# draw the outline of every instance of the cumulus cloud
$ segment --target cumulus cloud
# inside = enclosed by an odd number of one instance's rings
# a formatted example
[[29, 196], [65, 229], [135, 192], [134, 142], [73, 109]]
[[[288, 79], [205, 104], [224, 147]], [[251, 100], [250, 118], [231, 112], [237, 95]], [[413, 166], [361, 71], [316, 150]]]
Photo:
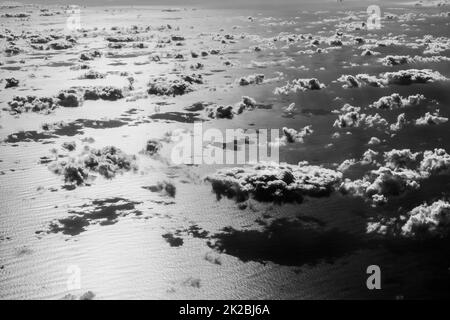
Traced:
[[447, 78], [436, 71], [429, 69], [410, 69], [406, 70], [402, 70], [394, 72], [388, 72], [382, 73], [378, 76], [371, 76], [367, 74], [347, 75], [343, 75], [336, 80], [342, 83], [344, 88], [358, 88], [363, 86], [384, 87], [388, 85], [409, 85], [417, 83], [429, 83], [437, 81], [443, 81], [448, 80]]
[[95, 86], [93, 87], [83, 86], [61, 90], [59, 93], [52, 97], [38, 97], [33, 95], [23, 96], [14, 96], [12, 100], [8, 102], [8, 111], [13, 114], [18, 114], [27, 112], [46, 113], [50, 113], [58, 107], [78, 107], [82, 105], [85, 100], [99, 100], [99, 99], [112, 101], [120, 99], [124, 97], [122, 89], [111, 86]]
[[356, 164], [356, 159], [346, 159], [337, 167], [337, 171], [342, 172], [344, 172], [348, 170], [352, 166]]
[[242, 96], [241, 101], [233, 105], [224, 106], [218, 105], [210, 105], [205, 108], [205, 104], [198, 104], [196, 110], [199, 111], [205, 109], [206, 113], [209, 118], [221, 118], [221, 119], [225, 118], [230, 119], [234, 117], [234, 115], [238, 115], [242, 113], [247, 110], [252, 110], [256, 108], [259, 104], [252, 98], [247, 96]]
[[367, 233], [372, 233], [397, 237], [412, 238], [420, 239], [427, 238], [441, 238], [449, 236], [450, 230], [450, 203], [443, 200], [437, 200], [429, 205], [425, 203], [414, 208], [406, 214], [396, 218], [382, 218], [377, 221], [372, 221], [367, 224]]
[[298, 131], [294, 129], [285, 127], [281, 128], [284, 135], [282, 139], [284, 139], [289, 143], [298, 142], [303, 143], [305, 137], [310, 135], [314, 132], [311, 127], [312, 126], [306, 126], [299, 131]]
[[412, 62], [412, 60], [410, 56], [393, 55], [389, 55], [385, 57], [381, 59], [380, 58], [381, 63], [386, 66], [392, 66], [410, 63]]
[[341, 113], [335, 121], [333, 125], [334, 127], [343, 128], [350, 128], [355, 127], [370, 128], [385, 129], [388, 125], [387, 120], [383, 118], [380, 114], [376, 113], [375, 115], [368, 115], [364, 113], [360, 113], [361, 108], [352, 106], [346, 103], [339, 111]]
[[393, 150], [384, 153], [384, 160], [377, 170], [372, 170], [361, 179], [354, 180], [346, 179], [341, 185], [340, 189], [342, 193], [366, 198], [375, 204], [385, 203], [390, 197], [400, 195], [410, 190], [419, 189], [421, 181], [434, 175], [450, 173], [450, 155], [443, 149], [428, 150], [423, 152], [413, 152], [409, 149]]
[[394, 132], [399, 131], [406, 126], [407, 122], [406, 116], [405, 113], [403, 113], [399, 115], [398, 114], [396, 122], [390, 125], [390, 130]]
[[238, 82], [240, 86], [244, 86], [252, 84], [260, 84], [264, 82], [264, 78], [265, 78], [264, 74], [252, 74], [254, 75], [249, 75], [245, 77], [241, 77], [237, 82]]
[[343, 88], [358, 88], [364, 86], [383, 87], [383, 83], [382, 79], [378, 79], [377, 77], [368, 75], [369, 74], [358, 74], [354, 76], [352, 75], [343, 75], [337, 79], [337, 81], [343, 83]]
[[383, 118], [380, 114], [376, 113], [375, 115], [368, 115], [362, 114], [363, 118], [364, 116], [364, 121], [365, 127], [372, 128], [372, 127], [379, 128], [384, 128], [388, 126], [388, 124], [387, 120]]
[[345, 104], [340, 110], [339, 112], [342, 113], [334, 123], [333, 125], [334, 127], [343, 128], [354, 127], [358, 127], [363, 118], [359, 112], [360, 112], [360, 108], [358, 107], [351, 106], [350, 104]]
[[381, 63], [386, 66], [393, 66], [405, 64], [418, 63], [434, 63], [450, 61], [450, 58], [445, 56], [433, 56], [429, 57], [417, 56], [412, 57], [408, 55], [389, 55], [379, 60]]
[[285, 66], [290, 64], [294, 62], [295, 61], [293, 58], [289, 57], [286, 58], [274, 61], [256, 61], [252, 60], [250, 64], [251, 67], [258, 68], [264, 68], [276, 66]]
[[374, 56], [379, 55], [382, 53], [374, 51], [367, 49], [363, 51], [362, 50], [361, 56]]
[[428, 150], [423, 153], [423, 159], [420, 164], [420, 169], [424, 174], [428, 176], [434, 174], [448, 174], [450, 167], [450, 155], [443, 148], [437, 148], [432, 151]]
[[444, 237], [449, 235], [450, 227], [450, 203], [442, 200], [438, 200], [430, 205], [423, 204], [410, 211], [407, 215], [407, 221], [401, 228], [401, 234], [406, 237], [429, 236], [433, 236]]
[[214, 174], [210, 175], [205, 179], [212, 184], [212, 188], [218, 197], [225, 196], [234, 199], [238, 202], [246, 201], [250, 196], [260, 201], [289, 202], [301, 202], [304, 196], [320, 197], [328, 195], [335, 190], [335, 186], [342, 180], [342, 174], [336, 171], [318, 166], [309, 165], [306, 163], [302, 162], [297, 165], [283, 164], [259, 164], [251, 167], [224, 169], [219, 170]]
[[429, 83], [431, 82], [449, 80], [437, 71], [433, 71], [430, 69], [421, 69], [423, 70], [415, 69], [410, 69], [408, 70], [402, 70], [395, 72], [388, 72], [381, 74], [382, 79], [388, 84], [407, 85], [418, 83]]
[[415, 120], [415, 125], [419, 126], [436, 125], [448, 122], [448, 118], [440, 116], [439, 114], [439, 110], [435, 110], [437, 111], [433, 113], [428, 112], [423, 116]]
[[420, 94], [412, 95], [408, 97], [401, 97], [398, 93], [394, 93], [389, 96], [385, 96], [376, 101], [369, 106], [370, 108], [385, 109], [394, 109], [420, 105], [419, 104], [425, 100], [425, 96]]
[[283, 108], [283, 112], [288, 114], [292, 114], [296, 112], [297, 111], [296, 104], [294, 103], [292, 103], [288, 106]]
[[71, 157], [67, 160], [59, 161], [50, 165], [49, 169], [53, 172], [64, 176], [64, 182], [79, 185], [85, 184], [91, 173], [96, 173], [108, 179], [115, 177], [119, 173], [133, 170], [133, 171], [137, 170], [136, 158], [137, 157], [125, 154], [122, 150], [113, 146], [109, 146], [99, 149], [90, 148], [86, 146], [80, 155], [75, 157]]
[[420, 153], [418, 152], [414, 153], [409, 149], [403, 149], [399, 150], [397, 149], [393, 149], [384, 153], [385, 166], [392, 169], [405, 168], [418, 165], [417, 159]]
[[377, 152], [371, 149], [367, 149], [363, 154], [360, 163], [364, 165], [371, 164], [375, 164], [377, 163], [376, 158], [379, 154], [379, 152]]
[[188, 75], [172, 77], [162, 76], [151, 79], [147, 85], [147, 93], [151, 95], [170, 96], [184, 95], [185, 94], [193, 91], [194, 89], [192, 85], [193, 83], [199, 84], [203, 83], [201, 75], [192, 74], [194, 75]]
[[319, 90], [325, 88], [325, 85], [321, 83], [315, 78], [310, 78], [312, 79], [295, 79], [291, 82], [289, 82], [284, 86], [275, 88], [275, 89], [274, 93], [278, 95], [279, 94], [288, 94], [292, 92], [304, 91], [309, 90]]
[[381, 140], [379, 138], [375, 137], [371, 137], [368, 143], [368, 145], [377, 145], [381, 143]]
[[386, 202], [387, 197], [400, 195], [409, 190], [419, 189], [420, 185], [417, 181], [421, 179], [421, 177], [419, 173], [413, 170], [403, 168], [394, 170], [387, 167], [381, 167], [375, 170], [371, 170], [368, 175], [367, 175], [361, 179], [355, 180], [346, 179], [341, 186], [341, 190], [344, 194], [348, 194], [365, 197], [370, 200], [375, 204], [379, 204], [382, 199], [382, 203]]
[[435, 54], [433, 55], [439, 54], [445, 51], [450, 50], [450, 38], [444, 36], [440, 37], [435, 37], [431, 35], [425, 35], [422, 39], [418, 39], [417, 42], [421, 45], [425, 46], [424, 54]]

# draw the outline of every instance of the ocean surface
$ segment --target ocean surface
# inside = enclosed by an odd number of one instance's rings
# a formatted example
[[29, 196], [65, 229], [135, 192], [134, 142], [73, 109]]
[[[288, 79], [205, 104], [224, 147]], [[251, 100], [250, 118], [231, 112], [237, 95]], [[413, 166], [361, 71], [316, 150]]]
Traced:
[[[1, 34], [18, 36], [13, 39], [1, 38], [3, 51], [11, 40], [21, 52], [1, 55], [0, 79], [13, 77], [20, 81], [17, 87], [5, 88], [5, 79], [0, 86], [0, 299], [62, 299], [92, 291], [97, 299], [420, 299], [449, 298], [450, 262], [448, 237], [421, 241], [367, 235], [368, 220], [396, 216], [422, 204], [448, 198], [450, 191], [449, 175], [440, 175], [421, 182], [420, 188], [391, 198], [385, 205], [376, 206], [365, 198], [335, 192], [325, 197], [305, 197], [301, 203], [273, 203], [249, 199], [244, 207], [232, 199], [217, 197], [205, 177], [226, 165], [174, 165], [169, 162], [172, 143], [163, 142], [158, 156], [149, 156], [142, 152], [149, 139], [161, 139], [174, 130], [192, 130], [194, 120], [202, 121], [203, 129], [275, 129], [312, 127], [313, 133], [300, 141], [280, 145], [280, 161], [293, 164], [303, 161], [335, 170], [345, 159], [360, 159], [368, 148], [381, 153], [394, 149], [410, 149], [415, 152], [440, 148], [450, 150], [449, 123], [419, 126], [410, 123], [397, 132], [386, 132], [376, 127], [338, 128], [333, 125], [345, 103], [365, 108], [382, 97], [397, 93], [404, 97], [421, 94], [428, 98], [420, 105], [400, 110], [363, 110], [374, 115], [378, 111], [391, 125], [403, 111], [411, 121], [439, 109], [440, 117], [450, 117], [449, 81], [346, 88], [338, 80], [342, 75], [375, 74], [410, 69], [431, 69], [450, 79], [450, 60], [421, 61], [391, 66], [380, 62], [387, 55], [433, 56], [450, 57], [449, 47], [427, 55], [425, 36], [449, 38], [449, 5], [418, 7], [407, 3], [381, 2], [380, 29], [368, 30], [360, 24], [368, 21], [367, 2], [342, 2], [281, 6], [250, 6], [238, 9], [150, 6], [80, 7], [80, 29], [67, 29], [68, 8], [56, 6], [29, 6], [2, 9], [0, 14], [26, 12], [30, 17], [0, 17]], [[108, 180], [99, 174], [86, 185], [67, 185], [62, 176], [49, 170], [54, 162], [79, 153], [86, 144], [95, 149], [111, 145], [130, 155], [136, 155], [137, 171], [125, 171]], [[11, 113], [8, 102], [16, 96], [48, 97], [75, 86], [129, 86], [129, 76], [134, 80], [125, 97], [117, 100], [87, 100], [79, 107], [60, 107], [47, 114], [43, 112]], [[146, 95], [148, 80], [161, 75], [175, 75], [181, 72], [202, 74], [203, 84], [193, 84], [194, 91], [178, 96]], [[252, 97], [260, 106], [224, 120], [184, 109], [198, 102], [226, 105], [236, 104], [244, 96]], [[71, 48], [42, 50], [29, 44], [32, 34], [72, 34], [77, 43]], [[326, 87], [275, 95], [274, 90], [297, 78], [316, 78]], [[368, 290], [366, 268], [377, 264], [381, 270], [382, 290]], [[53, 228], [54, 222], [75, 215], [85, 218], [82, 225]], [[139, 46], [130, 41], [120, 48], [107, 37], [140, 36]], [[264, 73], [264, 83], [239, 86], [239, 78]], [[154, 188], [160, 181], [170, 181], [176, 188], [175, 195]], [[368, 170], [357, 166], [344, 174], [351, 179], [361, 178]], [[43, 125], [61, 122], [72, 125], [59, 130], [43, 130]], [[91, 60], [80, 61], [80, 54], [97, 50], [103, 54]], [[91, 69], [104, 74], [104, 78], [86, 79], [80, 77]], [[326, 43], [339, 31], [344, 43], [337, 45]], [[373, 44], [371, 56], [362, 55], [364, 44]], [[75, 141], [76, 151], [67, 151], [61, 145]], [[378, 145], [367, 145], [372, 136], [381, 139]], [[285, 108], [295, 102], [296, 112], [285, 112]], [[210, 53], [193, 58], [191, 51]], [[355, 43], [354, 37], [361, 37], [365, 43]], [[190, 67], [200, 61], [202, 68]], [[320, 44], [310, 45], [318, 37]], [[85, 63], [89, 69], [79, 69]]]

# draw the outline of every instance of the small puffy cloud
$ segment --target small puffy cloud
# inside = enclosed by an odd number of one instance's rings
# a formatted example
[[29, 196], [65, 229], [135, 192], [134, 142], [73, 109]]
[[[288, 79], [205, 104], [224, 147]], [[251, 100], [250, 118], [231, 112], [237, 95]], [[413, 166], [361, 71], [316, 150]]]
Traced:
[[448, 122], [448, 118], [440, 116], [439, 114], [439, 110], [435, 111], [437, 112], [432, 113], [428, 112], [423, 116], [417, 119], [416, 118], [415, 125], [418, 126], [436, 125]]
[[379, 138], [375, 137], [371, 137], [368, 143], [368, 145], [377, 145], [381, 143], [381, 140]]
[[252, 84], [261, 84], [264, 82], [264, 78], [265, 78], [264, 74], [252, 74], [254, 75], [249, 75], [245, 77], [241, 77], [237, 82], [238, 82], [240, 86], [244, 86]]
[[419, 105], [423, 101], [425, 100], [425, 96], [420, 94], [413, 95], [406, 97], [401, 96], [397, 93], [390, 94], [392, 95], [382, 97], [370, 105], [369, 104], [369, 108], [384, 109], [389, 109], [389, 110]]
[[292, 92], [304, 91], [309, 90], [319, 90], [325, 88], [325, 85], [321, 83], [315, 78], [310, 78], [312, 79], [295, 79], [291, 82], [289, 82], [284, 86], [275, 88], [275, 89], [274, 93], [278, 95], [281, 94], [288, 94]]

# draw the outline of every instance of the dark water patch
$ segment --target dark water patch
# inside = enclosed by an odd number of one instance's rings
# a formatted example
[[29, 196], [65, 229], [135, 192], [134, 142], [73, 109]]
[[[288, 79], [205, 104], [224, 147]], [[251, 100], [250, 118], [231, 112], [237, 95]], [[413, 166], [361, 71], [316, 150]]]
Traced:
[[185, 229], [177, 229], [174, 233], [175, 235], [180, 236], [190, 236], [194, 238], [203, 239], [208, 239], [210, 234], [209, 232], [201, 228], [196, 224], [194, 224]]
[[198, 225], [191, 225], [186, 231], [188, 235], [189, 235], [195, 238], [204, 239], [208, 238], [209, 234], [209, 232], [200, 228]]
[[69, 136], [69, 137], [85, 133], [83, 132], [81, 124], [80, 124], [76, 122], [72, 122], [66, 124], [66, 123], [59, 125], [53, 130], [52, 131], [55, 135], [60, 136]]
[[40, 157], [39, 163], [42, 164], [47, 164], [54, 161], [56, 159], [54, 159], [44, 156], [45, 157]]
[[120, 58], [136, 58], [142, 56], [144, 56], [148, 54], [147, 52], [131, 52], [129, 53], [108, 53], [106, 57], [109, 58], [115, 59]]
[[118, 120], [123, 121], [127, 123], [131, 126], [134, 125], [130, 123], [134, 120], [134, 119], [130, 117], [124, 116], [122, 116], [117, 119]]
[[242, 150], [243, 139], [242, 141], [242, 139], [238, 141], [236, 140], [229, 142], [222, 142], [224, 143], [216, 142], [210, 143], [209, 145], [219, 148], [221, 148], [224, 150], [237, 151]]
[[62, 233], [68, 235], [74, 236], [79, 234], [82, 232], [86, 231], [86, 227], [90, 224], [88, 220], [80, 216], [69, 216], [71, 217], [63, 218], [56, 221], [58, 222], [53, 222], [50, 224], [50, 228], [49, 232], [54, 233]]
[[182, 238], [178, 237], [177, 237], [171, 233], [167, 233], [161, 236], [169, 243], [171, 247], [179, 247], [183, 245], [184, 241]]
[[125, 116], [130, 115], [134, 115], [138, 114], [139, 111], [143, 111], [141, 110], [136, 108], [132, 108], [126, 111], [121, 115]]
[[450, 243], [450, 237], [440, 238], [422, 240], [416, 239], [401, 239], [397, 238], [387, 239], [380, 239], [377, 246], [383, 246], [387, 251], [386, 256], [380, 263], [380, 267], [385, 277], [383, 281], [385, 288], [391, 287], [404, 295], [405, 299], [440, 299], [444, 298], [448, 299], [449, 295], [448, 289], [450, 285], [450, 255], [444, 253], [448, 251]]
[[281, 265], [294, 266], [301, 266], [307, 264], [313, 265], [323, 261], [331, 263], [338, 258], [349, 254], [358, 249], [361, 245], [361, 241], [355, 236], [348, 233], [335, 229], [326, 229], [314, 219], [307, 219], [303, 218], [294, 220], [282, 219], [275, 220], [261, 231], [255, 230], [237, 230], [230, 227], [224, 228], [222, 233], [215, 234], [210, 237], [215, 241], [208, 241], [208, 245], [214, 249], [237, 257], [244, 262], [255, 261], [263, 263], [270, 261]]
[[56, 138], [58, 137], [44, 132], [30, 131], [22, 131], [20, 132], [8, 135], [4, 142], [8, 143], [27, 142], [41, 142], [45, 140]]
[[150, 202], [161, 205], [172, 205], [176, 203], [177, 202], [172, 201], [162, 200], [151, 200]]
[[113, 66], [120, 66], [127, 65], [127, 63], [119, 61], [114, 61], [116, 62], [108, 63], [108, 65]]
[[163, 106], [172, 105], [176, 103], [172, 103], [165, 101], [158, 101], [160, 102], [156, 102], [154, 103], [159, 106]]
[[51, 52], [32, 52], [27, 54], [33, 59], [34, 58], [38, 58], [47, 57], [51, 58], [51, 57], [55, 56], [55, 53]]
[[200, 228], [198, 225], [192, 225], [185, 229], [177, 229], [176, 231], [167, 233], [162, 236], [170, 245], [174, 247], [175, 246], [177, 247], [183, 245], [184, 242], [183, 237], [188, 236], [195, 238], [202, 239], [207, 239], [209, 236], [209, 232]]
[[16, 71], [21, 70], [21, 67], [19, 66], [4, 66], [0, 67], [0, 69], [11, 71]]
[[185, 107], [184, 106], [184, 110], [191, 112], [194, 112], [203, 110], [208, 106], [214, 104], [210, 102], [197, 102], [189, 106]]
[[210, 71], [210, 72], [215, 73], [225, 72], [228, 70], [222, 69], [213, 69], [211, 70]]
[[69, 123], [63, 123], [55, 125], [53, 129], [50, 125], [49, 127], [49, 131], [58, 136], [72, 136], [84, 134], [84, 128], [99, 129], [103, 129], [116, 128], [124, 126], [129, 123], [122, 120], [124, 119], [97, 120], [85, 119], [78, 119]]
[[0, 241], [2, 241], [11, 240], [12, 238], [8, 236], [0, 236]]
[[193, 113], [173, 112], [169, 112], [165, 113], [159, 113], [151, 115], [150, 118], [154, 120], [165, 120], [177, 122], [188, 123], [193, 123], [199, 121], [204, 121], [204, 119], [200, 118], [198, 113]]
[[61, 188], [68, 191], [72, 191], [76, 189], [76, 185], [72, 185], [66, 184], [65, 186], [64, 184]]
[[268, 104], [256, 103], [256, 108], [258, 109], [262, 109], [267, 110], [272, 109], [273, 105], [272, 104]]
[[91, 203], [80, 206], [78, 210], [69, 210], [68, 212], [70, 216], [60, 219], [52, 221], [49, 227], [49, 233], [61, 233], [73, 236], [85, 231], [88, 226], [98, 224], [102, 226], [111, 225], [117, 223], [119, 218], [134, 214], [140, 215], [143, 213], [136, 209], [136, 205], [141, 204], [141, 203], [118, 197], [110, 198], [92, 201]]
[[116, 128], [121, 127], [127, 125], [127, 124], [128, 123], [121, 120], [110, 119], [112, 120], [93, 120], [83, 119], [79, 119], [75, 122], [81, 124], [85, 127], [88, 128], [99, 129]]
[[159, 182], [155, 185], [141, 187], [144, 189], [154, 192], [162, 193], [170, 197], [175, 197], [176, 193], [176, 188], [174, 184], [170, 182], [164, 181], [160, 182]]

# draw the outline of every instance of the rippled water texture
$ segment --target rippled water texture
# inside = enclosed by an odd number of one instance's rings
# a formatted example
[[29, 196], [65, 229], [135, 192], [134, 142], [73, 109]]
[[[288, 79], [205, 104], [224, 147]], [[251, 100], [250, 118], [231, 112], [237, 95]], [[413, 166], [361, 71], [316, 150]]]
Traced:
[[[398, 218], [421, 204], [449, 198], [450, 176], [442, 174], [419, 180], [421, 186], [402, 192], [392, 189], [385, 204], [376, 205], [370, 198], [334, 191], [290, 201], [261, 201], [251, 196], [242, 202], [215, 194], [205, 176], [213, 174], [224, 165], [171, 165], [172, 131], [192, 130], [194, 122], [202, 121], [204, 129], [273, 129], [292, 128], [298, 131], [309, 125], [313, 132], [302, 139], [280, 144], [280, 161], [295, 165], [300, 161], [336, 171], [347, 158], [358, 162], [369, 148], [378, 153], [378, 161], [383, 161], [383, 153], [395, 149], [410, 149], [414, 153], [441, 147], [450, 151], [449, 123], [415, 125], [415, 120], [438, 111], [441, 118], [450, 117], [450, 79], [449, 5], [417, 7], [407, 3], [381, 2], [381, 29], [367, 30], [367, 3], [346, 1], [315, 4], [268, 6], [249, 5], [241, 9], [221, 9], [202, 6], [177, 9], [155, 6], [115, 7], [81, 7], [79, 30], [69, 30], [66, 25], [69, 15], [64, 7], [31, 6], [1, 9], [1, 14], [26, 13], [26, 17], [1, 17], [0, 102], [0, 299], [59, 299], [92, 291], [97, 299], [262, 299], [447, 298], [450, 285], [449, 221], [439, 237], [423, 238], [367, 234], [368, 222]], [[18, 112], [10, 106], [14, 96], [55, 97], [60, 91], [74, 87], [100, 88], [105, 85], [120, 88], [121, 92], [87, 92], [78, 106], [73, 99], [47, 112]], [[386, 82], [380, 87], [362, 82], [359, 88], [347, 88], [338, 79], [343, 75], [368, 74], [384, 81], [381, 73], [414, 69], [431, 69], [443, 78], [421, 81]], [[161, 76], [176, 77], [195, 74], [203, 80], [190, 83], [191, 91], [158, 96], [149, 92], [149, 82]], [[380, 114], [388, 126], [361, 121], [360, 126], [333, 127], [345, 103], [361, 108], [359, 114]], [[83, 152], [91, 156], [106, 146], [119, 148], [98, 153], [86, 178], [75, 170], [65, 182], [60, 163]], [[405, 98], [419, 94], [425, 96], [417, 105], [381, 110], [368, 107], [378, 99], [396, 93]], [[245, 95], [254, 99], [258, 105], [224, 119], [207, 113], [208, 106], [237, 104]], [[274, 92], [294, 80], [316, 78], [324, 87], [318, 90]], [[382, 290], [366, 289], [366, 267], [378, 264], [382, 273]], [[375, 168], [356, 163], [343, 172], [343, 178], [358, 180]], [[388, 54], [423, 57], [392, 66], [382, 62]], [[239, 85], [239, 78], [263, 73], [263, 82]], [[397, 131], [389, 128], [403, 112], [408, 122]], [[216, 148], [233, 149], [233, 141], [213, 144]], [[116, 166], [104, 166], [102, 161], [117, 156]], [[4, 88], [11, 77], [19, 81], [17, 86]], [[368, 144], [372, 137], [380, 139], [378, 144]], [[78, 274], [81, 286], [72, 286]], [[146, 147], [148, 139], [159, 142]], [[295, 110], [285, 110], [294, 102]], [[361, 55], [368, 49], [373, 55]]]

